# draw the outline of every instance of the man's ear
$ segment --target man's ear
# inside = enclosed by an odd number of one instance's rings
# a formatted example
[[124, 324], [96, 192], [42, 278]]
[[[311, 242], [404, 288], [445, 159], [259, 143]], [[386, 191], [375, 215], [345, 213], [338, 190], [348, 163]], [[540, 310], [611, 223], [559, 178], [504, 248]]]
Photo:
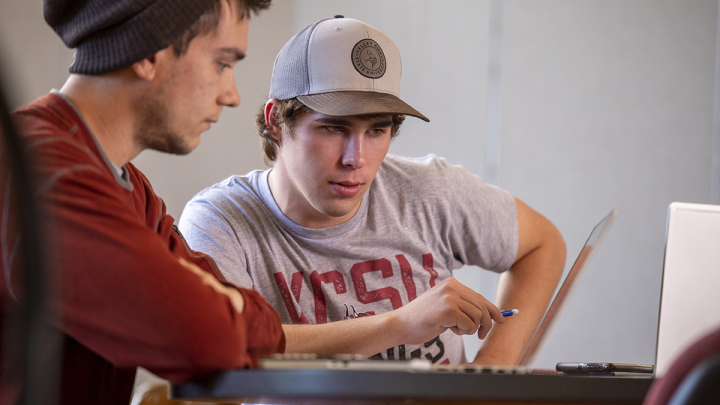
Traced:
[[132, 65], [133, 70], [139, 78], [150, 81], [154, 79], [158, 74], [160, 68], [164, 61], [168, 60], [168, 58], [174, 58], [174, 51], [172, 45], [157, 52], [149, 57], [137, 62]]
[[276, 99], [269, 99], [264, 108], [264, 112], [265, 122], [269, 132], [278, 142], [282, 142], [282, 126], [277, 123], [276, 116], [278, 114], [279, 104]]
[[132, 69], [139, 78], [150, 81], [154, 79], [157, 73], [157, 59], [155, 54], [149, 57], [137, 62], [132, 65]]

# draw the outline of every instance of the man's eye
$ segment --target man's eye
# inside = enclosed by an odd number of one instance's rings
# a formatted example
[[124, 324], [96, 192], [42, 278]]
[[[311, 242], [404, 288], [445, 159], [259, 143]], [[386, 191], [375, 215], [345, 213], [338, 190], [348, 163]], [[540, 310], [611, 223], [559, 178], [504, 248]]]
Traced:
[[370, 131], [372, 135], [377, 136], [383, 135], [389, 129], [385, 128], [374, 128]]
[[221, 70], [223, 70], [227, 68], [231, 68], [231, 65], [222, 62], [218, 62], [218, 64]]
[[341, 126], [326, 126], [325, 129], [330, 132], [334, 133], [338, 133], [343, 131], [344, 128]]

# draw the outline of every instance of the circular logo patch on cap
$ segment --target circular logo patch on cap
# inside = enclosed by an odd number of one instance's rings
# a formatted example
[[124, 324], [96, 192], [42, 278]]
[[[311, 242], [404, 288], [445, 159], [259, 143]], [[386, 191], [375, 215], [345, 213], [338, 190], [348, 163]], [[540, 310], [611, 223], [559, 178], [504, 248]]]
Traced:
[[356, 70], [362, 75], [369, 78], [374, 79], [382, 77], [386, 70], [386, 61], [384, 53], [378, 43], [371, 39], [363, 39], [354, 46], [352, 52], [352, 63]]

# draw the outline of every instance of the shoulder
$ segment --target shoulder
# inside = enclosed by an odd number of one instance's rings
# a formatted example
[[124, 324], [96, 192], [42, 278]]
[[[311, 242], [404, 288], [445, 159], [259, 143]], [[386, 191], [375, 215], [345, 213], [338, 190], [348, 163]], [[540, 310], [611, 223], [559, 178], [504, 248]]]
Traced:
[[76, 111], [63, 98], [56, 94], [51, 93], [13, 111], [12, 116], [26, 143], [26, 147], [30, 154], [39, 155], [41, 163], [61, 163], [65, 160], [71, 161], [89, 161], [100, 164], [99, 157], [95, 150], [95, 146], [89, 131]]
[[407, 201], [416, 195], [424, 204], [435, 204], [452, 207], [465, 206], [474, 206], [479, 203], [484, 205], [500, 203], [505, 206], [514, 205], [514, 197], [506, 191], [495, 186], [487, 184], [477, 175], [470, 173], [461, 166], [452, 164], [445, 159], [434, 154], [418, 158], [410, 158], [388, 155], [381, 166], [377, 176], [378, 184], [377, 189], [387, 193], [403, 194], [403, 200]]
[[404, 157], [388, 154], [384, 160], [379, 172], [384, 171], [391, 175], [397, 175], [404, 174], [408, 176], [420, 175], [429, 176], [442, 176], [455, 175], [459, 173], [469, 174], [462, 166], [450, 164], [445, 158], [432, 154], [421, 157], [412, 158], [410, 157]]
[[257, 170], [244, 175], [234, 175], [201, 191], [190, 200], [186, 205], [181, 216], [181, 222], [201, 222], [206, 221], [210, 218], [224, 218], [225, 221], [233, 223], [247, 223], [241, 218], [257, 217], [265, 211], [260, 188], [261, 178], [264, 172]]
[[12, 114], [13, 118], [25, 141], [25, 149], [32, 158], [40, 178], [41, 185], [40, 189], [44, 189], [55, 183], [61, 178], [71, 178], [75, 181], [81, 181], [89, 173], [95, 173], [101, 178], [107, 177], [109, 173], [89, 131], [75, 110], [61, 96], [51, 93], [15, 110]]
[[178, 222], [178, 226], [191, 248], [205, 253], [213, 257], [224, 276], [231, 282], [243, 286], [252, 286], [252, 281], [246, 279], [242, 270], [247, 269], [247, 255], [253, 256], [261, 247], [265, 233], [272, 225], [268, 210], [263, 204], [258, 188], [259, 178], [264, 172], [255, 171], [244, 175], [234, 175], [201, 191], [186, 204]]
[[260, 177], [263, 172], [256, 170], [244, 175], [233, 175], [211, 186], [204, 189], [194, 196], [191, 201], [201, 201], [213, 203], [219, 203], [230, 200], [253, 200], [259, 196], [259, 185]]
[[61, 97], [55, 94], [50, 93], [26, 105], [20, 107], [12, 112], [12, 116], [16, 124], [26, 138], [32, 138], [52, 136], [69, 136], [81, 129], [82, 121], [72, 107]]
[[445, 159], [434, 154], [430, 154], [423, 157], [405, 157], [396, 155], [388, 154], [385, 158], [381, 167], [398, 170], [412, 170], [416, 171], [431, 170], [435, 170], [447, 165], [449, 165]]
[[414, 188], [422, 189], [427, 191], [436, 190], [442, 190], [457, 184], [461, 184], [470, 181], [482, 183], [479, 177], [468, 172], [462, 166], [450, 164], [446, 159], [433, 154], [422, 157], [414, 158], [402, 157], [394, 155], [387, 155], [380, 168], [377, 177], [380, 182], [388, 182], [402, 184], [406, 187], [410, 185]]

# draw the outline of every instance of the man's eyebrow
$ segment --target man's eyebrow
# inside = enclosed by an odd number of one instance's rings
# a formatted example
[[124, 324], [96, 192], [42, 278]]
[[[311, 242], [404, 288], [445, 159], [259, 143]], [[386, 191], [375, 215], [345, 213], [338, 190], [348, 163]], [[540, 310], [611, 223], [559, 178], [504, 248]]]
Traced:
[[236, 48], [221, 48], [219, 52], [225, 56], [228, 56], [234, 60], [237, 61], [243, 60], [245, 57], [245, 53]]

